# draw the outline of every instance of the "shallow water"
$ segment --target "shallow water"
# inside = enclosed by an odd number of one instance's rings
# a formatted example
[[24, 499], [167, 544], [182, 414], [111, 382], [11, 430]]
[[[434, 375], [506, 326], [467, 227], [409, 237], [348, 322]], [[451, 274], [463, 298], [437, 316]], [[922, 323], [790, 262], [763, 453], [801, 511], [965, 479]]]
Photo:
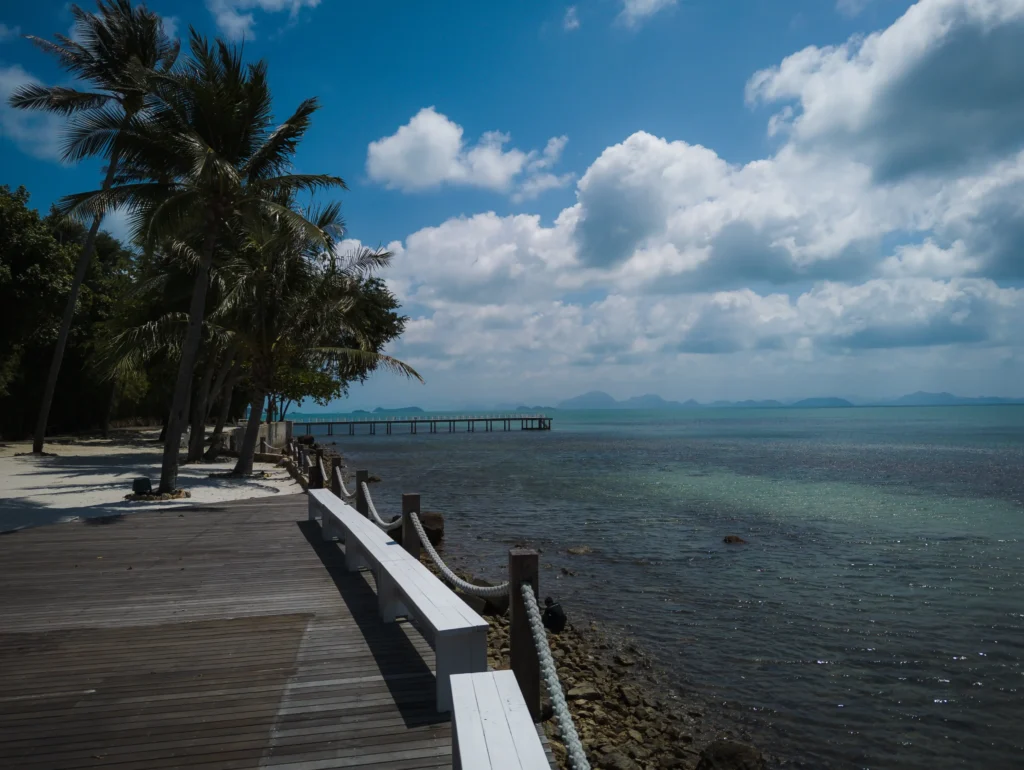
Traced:
[[[570, 610], [614, 624], [631, 634], [672, 672], [674, 686], [711, 696], [770, 749], [807, 767], [878, 768], [1024, 767], [1024, 667], [1024, 407], [989, 407], [780, 410], [705, 410], [697, 412], [555, 412], [554, 431], [338, 437], [340, 451], [385, 480], [373, 490], [378, 509], [398, 513], [400, 492], [419, 491], [426, 509], [445, 512], [449, 558], [483, 576], [502, 578], [508, 545], [525, 541], [543, 548], [542, 593], [556, 596]], [[588, 556], [569, 556], [565, 548], [583, 543], [594, 549]], [[728, 534], [743, 536], [747, 545], [724, 546]], [[577, 574], [561, 577], [562, 566]]]

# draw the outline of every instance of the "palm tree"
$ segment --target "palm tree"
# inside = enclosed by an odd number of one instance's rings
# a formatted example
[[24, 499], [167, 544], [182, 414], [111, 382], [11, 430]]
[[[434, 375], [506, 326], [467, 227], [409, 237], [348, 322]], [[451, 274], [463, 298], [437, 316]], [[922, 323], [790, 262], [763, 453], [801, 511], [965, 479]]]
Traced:
[[[56, 56], [63, 68], [87, 85], [91, 90], [31, 84], [17, 88], [8, 101], [15, 108], [42, 110], [72, 117], [74, 122], [63, 152], [64, 161], [77, 161], [89, 155], [107, 156], [107, 170], [102, 189], [110, 188], [117, 172], [119, 136], [145, 107], [150, 90], [150, 71], [169, 70], [177, 59], [178, 43], [165, 36], [160, 17], [143, 6], [132, 8], [130, 0], [99, 0], [97, 14], [88, 13], [76, 5], [71, 5], [77, 41], [55, 34], [56, 42], [32, 36], [26, 36], [42, 50]], [[93, 254], [104, 211], [97, 210], [78, 259], [45, 386], [34, 435], [33, 453], [42, 453], [49, 414], [80, 289]], [[99, 124], [103, 131], [93, 130]]]
[[215, 253], [244, 222], [273, 215], [287, 229], [326, 245], [331, 238], [321, 228], [279, 200], [296, 192], [346, 186], [337, 176], [289, 173], [296, 148], [319, 105], [315, 99], [308, 99], [281, 125], [273, 129], [272, 102], [265, 62], [243, 65], [240, 50], [219, 40], [212, 44], [191, 28], [189, 58], [181, 68], [155, 77], [157, 102], [143, 121], [136, 121], [119, 141], [120, 167], [116, 181], [110, 188], [65, 197], [60, 206], [67, 213], [87, 216], [113, 208], [123, 208], [149, 244], [165, 239], [201, 244], [194, 258], [194, 283], [166, 434], [159, 492], [173, 492], [176, 487], [180, 438], [188, 419], [187, 406], [202, 335], [210, 273]]
[[366, 345], [355, 347], [343, 343], [353, 340], [360, 342], [373, 332], [365, 326], [378, 320], [365, 313], [366, 303], [361, 301], [362, 280], [373, 270], [388, 265], [391, 254], [364, 248], [342, 259], [334, 256], [333, 247], [343, 228], [337, 203], [305, 214], [322, 231], [333, 237], [326, 249], [321, 241], [296, 231], [275, 215], [250, 224], [245, 242], [218, 271], [225, 288], [221, 304], [210, 319], [233, 330], [233, 340], [239, 347], [239, 356], [248, 361], [251, 390], [250, 413], [234, 473], [242, 476], [251, 473], [262, 411], [268, 394], [275, 392], [277, 373], [288, 366], [308, 366], [309, 356], [315, 356], [320, 366], [348, 373], [356, 362], [364, 369], [382, 367], [412, 378], [422, 379], [411, 367]]

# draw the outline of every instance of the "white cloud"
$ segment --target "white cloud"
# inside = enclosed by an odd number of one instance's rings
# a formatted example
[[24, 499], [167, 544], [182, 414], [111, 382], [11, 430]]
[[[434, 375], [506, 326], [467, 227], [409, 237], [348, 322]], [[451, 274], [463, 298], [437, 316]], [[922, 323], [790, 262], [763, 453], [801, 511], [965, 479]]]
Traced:
[[177, 37], [180, 23], [180, 19], [176, 16], [164, 16], [162, 19], [162, 25], [164, 33], [170, 38], [173, 39]]
[[253, 10], [261, 10], [267, 13], [277, 13], [288, 11], [288, 21], [294, 21], [303, 8], [316, 8], [321, 0], [206, 0], [207, 7], [212, 14], [219, 29], [229, 40], [254, 39], [256, 20]]
[[[545, 381], [564, 395], [578, 388], [665, 382], [699, 397], [725, 380], [740, 390], [720, 397], [747, 397], [789, 384], [823, 378], [841, 387], [871, 391], [878, 375], [909, 390], [930, 387], [918, 374], [939, 378], [942, 388], [1016, 392], [1024, 369], [1024, 345], [1018, 335], [1024, 314], [1024, 125], [1014, 122], [1024, 94], [1024, 71], [1009, 38], [1023, 39], [1020, 6], [999, 0], [923, 0], [886, 31], [833, 48], [810, 48], [751, 78], [750, 102], [779, 104], [779, 113], [767, 119], [781, 141], [775, 154], [743, 165], [726, 162], [713, 149], [639, 131], [604, 150], [577, 181], [576, 201], [547, 226], [538, 216], [478, 214], [420, 230], [394, 246], [397, 262], [387, 278], [416, 316], [399, 349], [430, 371], [458, 371], [451, 388]], [[530, 154], [522, 170], [540, 186], [564, 148], [557, 136], [544, 152]], [[963, 148], [953, 141], [973, 98], [978, 108]], [[888, 130], [896, 140], [889, 148], [881, 140]]]
[[6, 67], [0, 67], [0, 135], [12, 141], [23, 151], [41, 159], [59, 161], [61, 156], [61, 142], [64, 125], [64, 119], [58, 116], [33, 110], [15, 109], [8, 104], [9, 97], [20, 86], [41, 82], [17, 64]]
[[580, 22], [578, 14], [577, 7], [574, 5], [567, 8], [563, 18], [563, 28], [567, 31], [572, 31], [578, 29], [580, 26]]
[[17, 37], [21, 34], [21, 30], [19, 26], [12, 27], [0, 22], [0, 43]]
[[394, 134], [370, 143], [367, 155], [367, 172], [370, 179], [407, 192], [435, 188], [445, 184], [470, 186], [505, 192], [510, 191], [516, 181], [523, 181], [523, 186], [517, 194], [518, 199], [533, 197], [545, 190], [567, 185], [572, 179], [571, 175], [556, 177], [543, 171], [557, 163], [567, 140], [565, 136], [552, 138], [541, 153], [524, 151], [506, 147], [510, 140], [509, 135], [498, 131], [486, 131], [476, 144], [468, 145], [464, 140], [464, 129], [432, 106], [421, 110]]
[[677, 0], [621, 0], [623, 6], [619, 14], [618, 21], [628, 27], [635, 28], [652, 16], [663, 10], [676, 5]]
[[105, 214], [103, 219], [101, 228], [113, 237], [117, 239], [126, 247], [130, 244], [133, 234], [132, 229], [130, 225], [128, 213], [121, 209], [115, 209]]
[[1024, 146], [1024, 79], [1024, 4], [1017, 0], [921, 0], [886, 30], [831, 47], [810, 47], [790, 56], [779, 65], [754, 74], [747, 87], [748, 102], [785, 105], [770, 125], [774, 132], [787, 134], [789, 142], [807, 152], [838, 153], [868, 166], [879, 181], [897, 180], [916, 174], [941, 173], [979, 166]]

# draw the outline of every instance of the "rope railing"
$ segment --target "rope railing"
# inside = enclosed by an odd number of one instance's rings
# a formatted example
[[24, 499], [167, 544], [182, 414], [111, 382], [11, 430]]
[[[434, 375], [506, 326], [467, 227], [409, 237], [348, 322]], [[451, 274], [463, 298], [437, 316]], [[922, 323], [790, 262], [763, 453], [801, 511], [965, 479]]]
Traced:
[[565, 698], [543, 624], [541, 612], [532, 586], [525, 581], [520, 587], [540, 665], [542, 678], [549, 694], [561, 739], [566, 748], [572, 770], [592, 770], [586, 757]]
[[496, 586], [478, 586], [461, 579], [446, 565], [429, 540], [417, 513], [410, 513], [409, 515], [421, 543], [447, 582], [466, 593], [478, 596], [483, 598], [496, 597], [507, 595], [509, 587], [508, 581]]
[[401, 516], [391, 522], [384, 522], [378, 513], [375, 507], [366, 482], [361, 482], [362, 491], [367, 504], [368, 509], [373, 519], [378, 526], [386, 531], [390, 531], [398, 528], [402, 523]]
[[349, 491], [344, 482], [340, 468], [335, 467], [334, 471], [340, 490], [345, 497], [353, 497], [355, 493]]

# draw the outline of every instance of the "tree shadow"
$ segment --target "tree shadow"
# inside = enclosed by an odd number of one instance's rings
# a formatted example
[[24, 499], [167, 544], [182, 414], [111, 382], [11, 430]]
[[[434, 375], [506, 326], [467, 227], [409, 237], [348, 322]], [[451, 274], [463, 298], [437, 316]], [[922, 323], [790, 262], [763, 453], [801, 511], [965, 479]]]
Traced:
[[377, 595], [360, 572], [348, 572], [345, 565], [345, 556], [338, 544], [323, 541], [319, 524], [311, 521], [300, 521], [296, 524], [327, 571], [362, 634], [407, 727], [446, 723], [450, 721], [450, 715], [436, 711], [436, 680], [435, 675], [407, 635], [401, 623], [384, 623], [379, 616]]

